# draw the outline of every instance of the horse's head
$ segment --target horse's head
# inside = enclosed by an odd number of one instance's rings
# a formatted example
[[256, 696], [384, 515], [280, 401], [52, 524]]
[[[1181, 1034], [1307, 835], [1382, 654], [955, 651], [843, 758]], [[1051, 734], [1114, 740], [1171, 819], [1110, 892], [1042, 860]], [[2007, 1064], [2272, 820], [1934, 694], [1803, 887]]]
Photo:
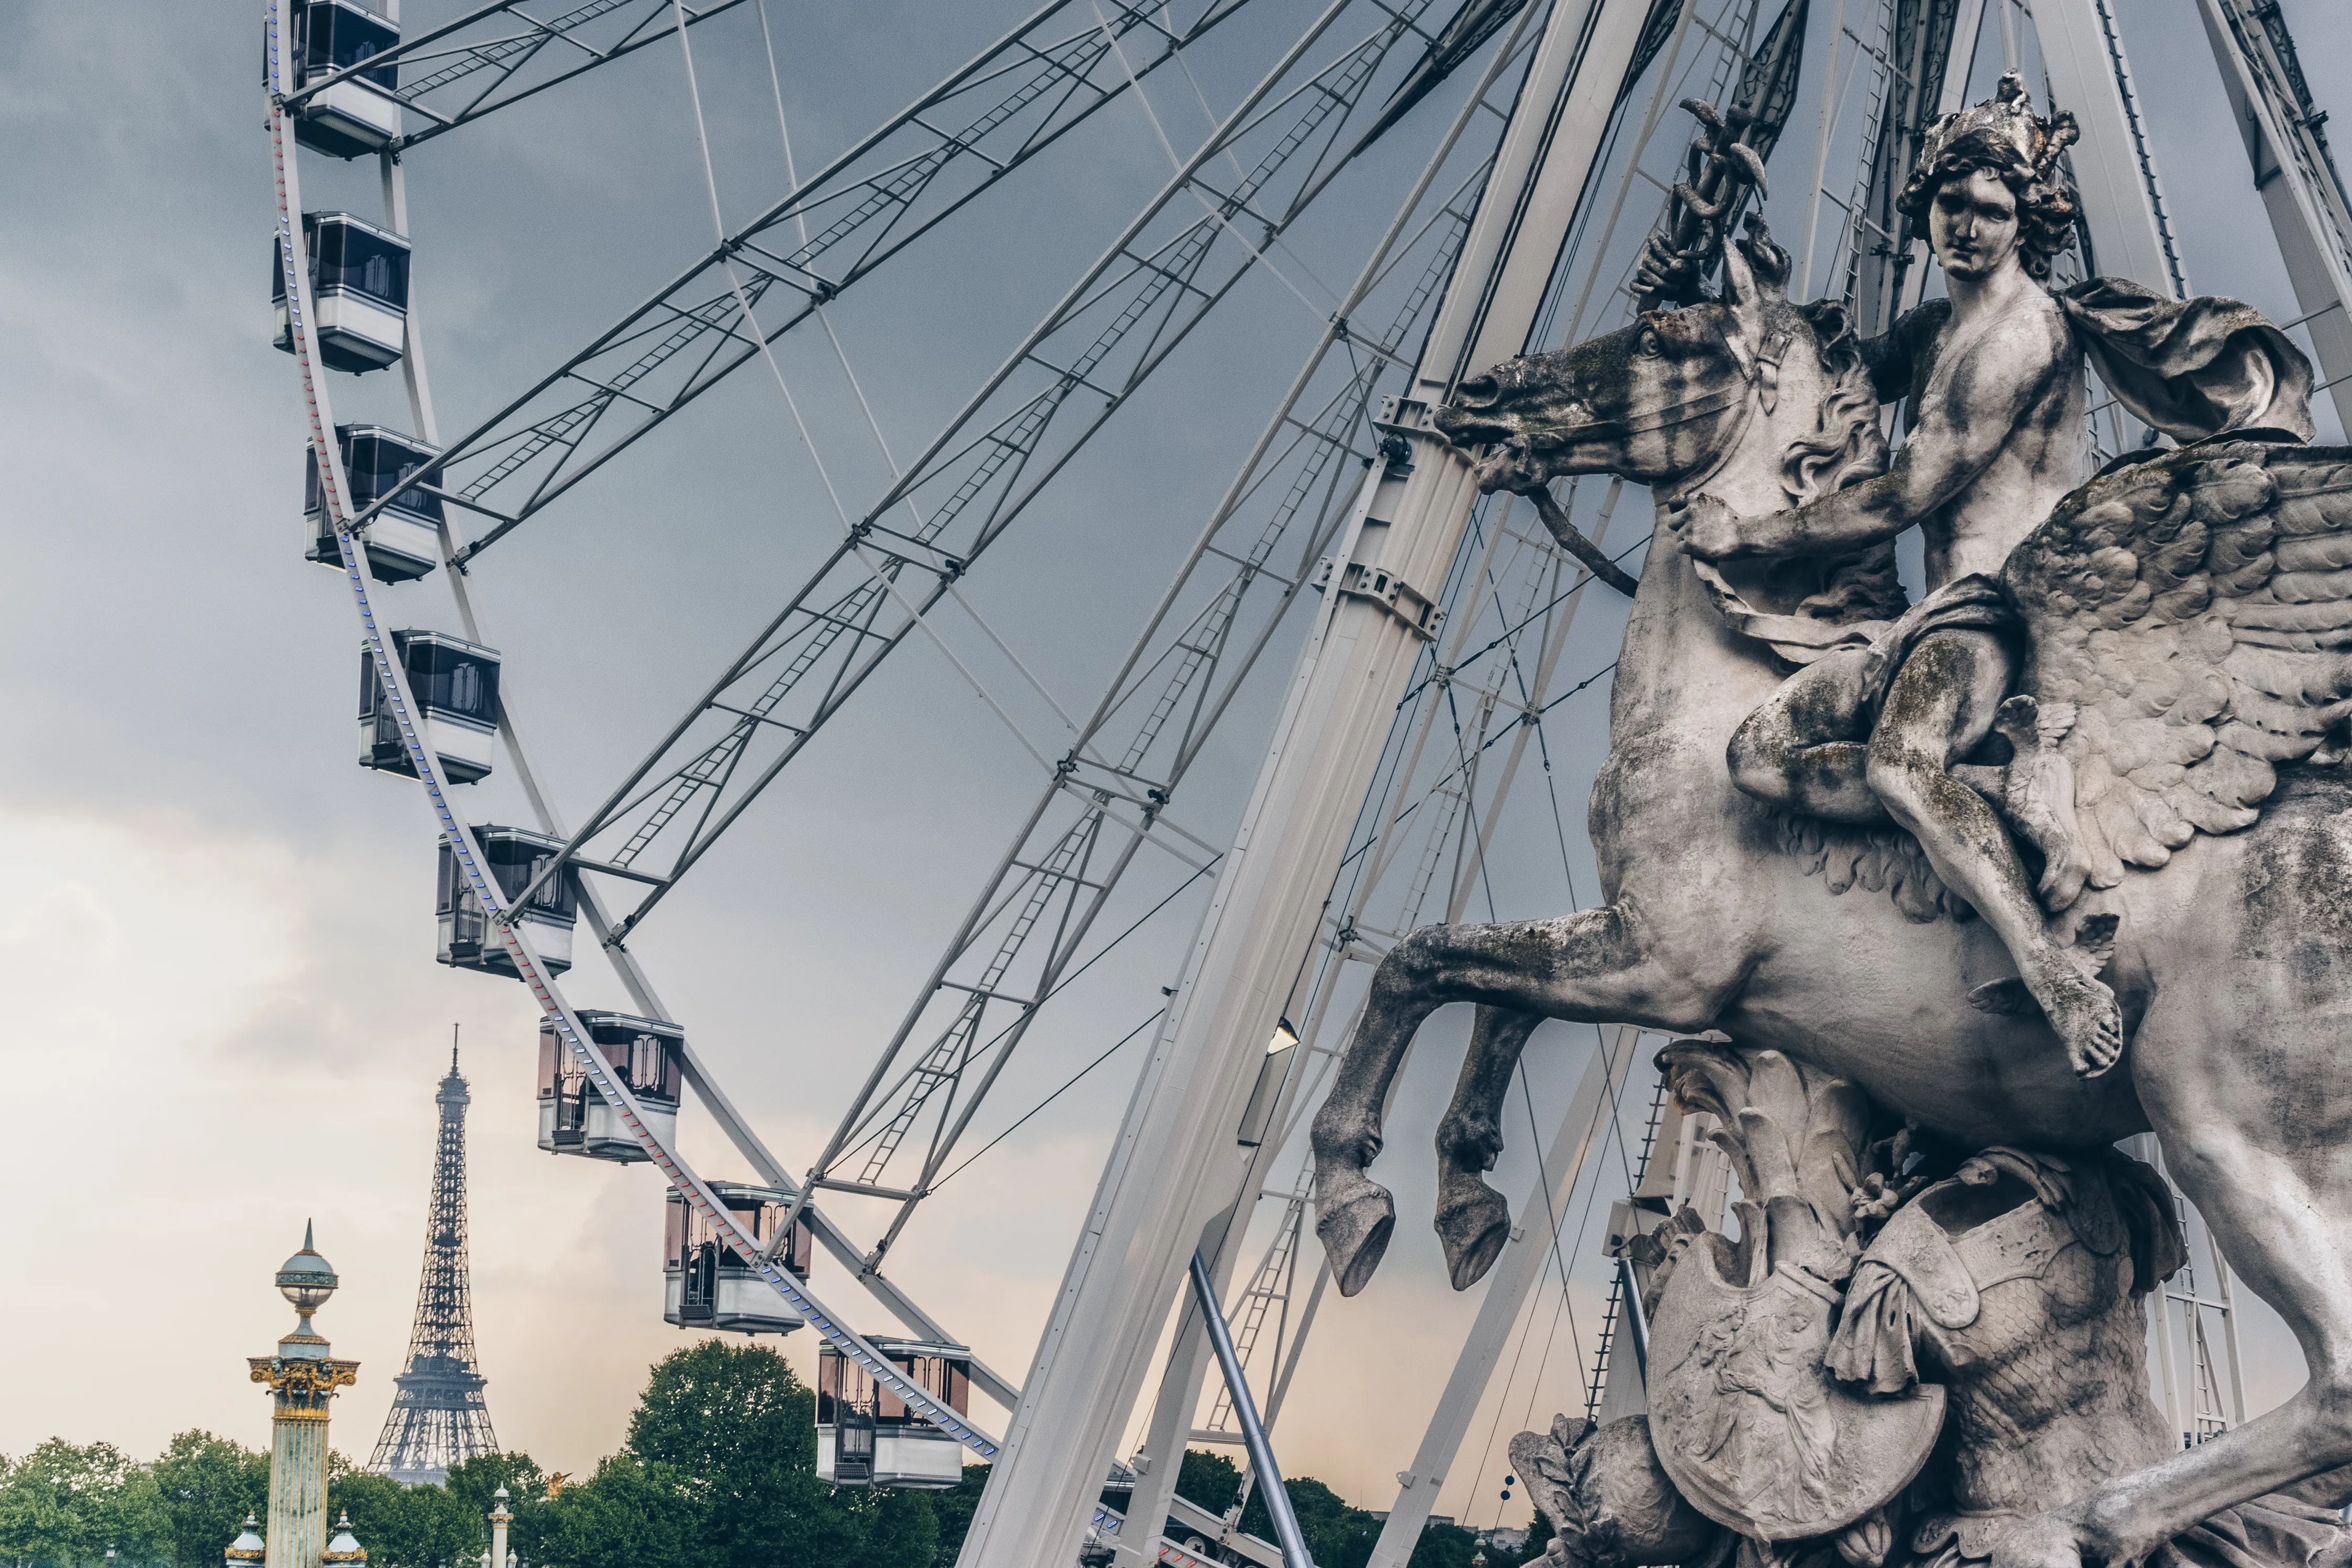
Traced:
[[[1454, 402], [1436, 415], [1437, 426], [1455, 446], [1476, 450], [1481, 489], [1524, 491], [1562, 476], [1604, 472], [1650, 485], [1668, 499], [1715, 475], [1750, 447], [1792, 478], [1780, 486], [1792, 499], [1801, 499], [1884, 460], [1873, 398], [1837, 306], [1794, 307], [1785, 297], [1790, 258], [1756, 223], [1748, 237], [1723, 248], [1723, 298], [1647, 313], [1627, 327], [1559, 352], [1515, 358], [1459, 385]], [[1825, 465], [1813, 448], [1822, 436], [1834, 436], [1833, 450], [1852, 461]]]

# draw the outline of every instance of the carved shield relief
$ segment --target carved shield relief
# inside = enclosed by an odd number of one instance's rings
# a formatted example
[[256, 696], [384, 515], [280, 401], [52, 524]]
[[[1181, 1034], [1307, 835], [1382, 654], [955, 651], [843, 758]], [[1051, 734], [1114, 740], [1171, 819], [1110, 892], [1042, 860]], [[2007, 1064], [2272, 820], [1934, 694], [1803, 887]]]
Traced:
[[1733, 1254], [1723, 1237], [1709, 1236], [1687, 1254], [1668, 1279], [1651, 1329], [1647, 1384], [1650, 1425], [1661, 1465], [1691, 1504], [1723, 1525], [1763, 1541], [1790, 1541], [1840, 1531], [1895, 1495], [1921, 1469], [1937, 1437], [1944, 1409], [1944, 1389], [1929, 1384], [1891, 1399], [1849, 1394], [1831, 1378], [1823, 1365], [1837, 1293], [1811, 1275], [1785, 1265], [1758, 1283], [1734, 1286], [1724, 1276]]

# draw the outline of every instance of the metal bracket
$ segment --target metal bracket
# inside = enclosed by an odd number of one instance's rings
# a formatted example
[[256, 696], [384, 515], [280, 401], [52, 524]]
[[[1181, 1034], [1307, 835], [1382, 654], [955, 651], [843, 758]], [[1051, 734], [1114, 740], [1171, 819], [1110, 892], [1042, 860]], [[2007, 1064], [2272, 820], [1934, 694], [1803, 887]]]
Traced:
[[1368, 600], [1389, 611], [1423, 640], [1433, 640], [1444, 619], [1445, 611], [1429, 597], [1385, 568], [1349, 562], [1334, 584], [1334, 561], [1327, 556], [1319, 564], [1314, 586]]
[[1385, 395], [1380, 399], [1377, 411], [1370, 421], [1374, 428], [1383, 434], [1412, 436], [1439, 437], [1429, 404], [1425, 400], [1398, 395]]

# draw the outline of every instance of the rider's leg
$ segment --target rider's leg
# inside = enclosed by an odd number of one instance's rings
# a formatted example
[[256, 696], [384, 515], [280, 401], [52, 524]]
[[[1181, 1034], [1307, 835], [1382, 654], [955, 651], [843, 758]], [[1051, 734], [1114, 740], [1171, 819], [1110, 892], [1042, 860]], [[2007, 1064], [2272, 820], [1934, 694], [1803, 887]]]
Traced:
[[1542, 1019], [1539, 1015], [1480, 1006], [1452, 1102], [1438, 1125], [1435, 1142], [1440, 1163], [1435, 1226], [1444, 1249], [1454, 1289], [1464, 1289], [1485, 1276], [1507, 1237], [1511, 1219], [1507, 1201], [1482, 1179], [1505, 1146], [1500, 1126], [1506, 1097], [1527, 1040]]
[[1868, 650], [1848, 649], [1831, 654], [1796, 673], [1738, 727], [1728, 746], [1727, 759], [1733, 779], [1745, 794], [1800, 814], [1862, 826], [1885, 826], [1891, 818], [1866, 780], [1868, 717], [1863, 710], [1863, 676]]
[[1985, 739], [2006, 691], [2011, 663], [2007, 648], [1993, 633], [1948, 628], [1927, 635], [1913, 647], [1889, 690], [1869, 747], [1868, 783], [1895, 820], [1913, 834], [1940, 877], [1968, 900], [2004, 941], [2021, 977], [2063, 1043], [2076, 1072], [2093, 1076], [2111, 1067], [2122, 1050], [2121, 1015], [2112, 992], [2051, 939], [2038, 899], [2002, 822], [1980, 794], [1948, 774], [1950, 765]]

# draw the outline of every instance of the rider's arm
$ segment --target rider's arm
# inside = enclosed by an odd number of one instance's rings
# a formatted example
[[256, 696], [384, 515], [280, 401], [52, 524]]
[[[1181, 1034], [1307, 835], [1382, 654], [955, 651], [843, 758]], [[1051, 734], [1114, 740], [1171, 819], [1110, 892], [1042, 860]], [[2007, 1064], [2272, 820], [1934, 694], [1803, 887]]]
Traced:
[[1741, 521], [1739, 546], [1729, 553], [1740, 556], [1842, 553], [1892, 539], [1932, 515], [1990, 467], [2065, 361], [2053, 334], [2065, 331], [2063, 322], [2035, 313], [1995, 323], [1965, 349], [1938, 363], [1919, 401], [1911, 435], [1886, 474], [1793, 508]]

